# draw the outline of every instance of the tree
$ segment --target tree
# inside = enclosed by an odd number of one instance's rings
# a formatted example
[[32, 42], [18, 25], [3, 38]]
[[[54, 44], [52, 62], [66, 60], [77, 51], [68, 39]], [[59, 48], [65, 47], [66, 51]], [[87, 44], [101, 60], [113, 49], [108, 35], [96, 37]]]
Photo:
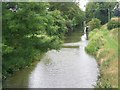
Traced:
[[83, 22], [85, 18], [84, 16], [85, 14], [84, 13], [79, 7], [78, 3], [72, 2], [58, 2], [60, 3], [56, 2], [58, 3], [50, 3], [50, 8], [49, 9], [50, 11], [55, 10], [59, 10], [62, 14], [62, 15], [66, 21], [66, 25], [68, 29], [68, 33], [76, 29], [77, 28], [79, 28], [83, 26]]
[[2, 22], [3, 28], [2, 26], [3, 31], [2, 34], [3, 36], [2, 41], [3, 54], [2, 52], [3, 64], [2, 62], [3, 70], [3, 79], [4, 79], [10, 74], [19, 69], [23, 68], [27, 65], [30, 65], [33, 60], [36, 60], [36, 56], [37, 57], [42, 53], [52, 49], [59, 49], [62, 43], [62, 40], [66, 31], [65, 20], [62, 16], [60, 11], [56, 10], [52, 11], [48, 11], [49, 6], [50, 7], [49, 3], [27, 2], [29, 3], [19, 2], [4, 2], [2, 8], [3, 13], [2, 14]]
[[102, 24], [105, 24], [107, 21], [108, 23], [108, 21], [112, 16], [112, 10], [114, 7], [116, 3], [117, 2], [111, 2], [113, 3], [109, 2], [89, 2], [86, 7], [86, 18], [88, 23], [92, 18], [96, 18], [100, 19]]

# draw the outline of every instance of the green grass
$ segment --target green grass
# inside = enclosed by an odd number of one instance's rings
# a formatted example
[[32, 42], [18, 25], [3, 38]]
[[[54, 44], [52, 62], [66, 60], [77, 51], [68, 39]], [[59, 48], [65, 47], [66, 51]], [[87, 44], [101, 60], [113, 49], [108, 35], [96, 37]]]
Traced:
[[98, 81], [98, 85], [95, 87], [100, 88], [117, 88], [118, 86], [118, 47], [120, 47], [118, 44], [118, 33], [119, 29], [117, 28], [110, 31], [105, 28], [106, 27], [101, 27], [101, 29], [94, 29], [94, 30], [90, 32], [89, 37], [89, 41], [90, 41], [88, 45], [85, 50], [90, 54], [96, 57], [97, 61], [99, 65], [100, 72], [100, 76]]

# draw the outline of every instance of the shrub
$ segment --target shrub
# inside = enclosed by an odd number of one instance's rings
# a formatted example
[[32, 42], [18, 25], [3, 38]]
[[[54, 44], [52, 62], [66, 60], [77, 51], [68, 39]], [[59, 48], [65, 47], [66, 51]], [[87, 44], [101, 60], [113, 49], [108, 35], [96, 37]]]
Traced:
[[110, 30], [114, 28], [120, 28], [120, 22], [113, 20], [112, 20], [108, 22], [107, 27], [109, 30]]
[[93, 18], [89, 23], [88, 21], [89, 29], [90, 31], [96, 28], [100, 28], [101, 24], [101, 21], [99, 19], [95, 18]]

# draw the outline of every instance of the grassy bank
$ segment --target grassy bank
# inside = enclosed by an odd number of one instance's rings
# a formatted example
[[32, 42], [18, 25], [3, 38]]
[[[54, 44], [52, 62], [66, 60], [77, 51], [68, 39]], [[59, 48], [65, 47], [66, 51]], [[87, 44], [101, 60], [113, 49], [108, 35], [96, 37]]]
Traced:
[[100, 70], [100, 74], [98, 82], [98, 85], [95, 87], [108, 88], [117, 88], [118, 86], [118, 45], [119, 47], [118, 42], [118, 28], [110, 30], [109, 32], [106, 27], [107, 26], [103, 26], [99, 29], [94, 29], [94, 30], [90, 32], [89, 37], [90, 42], [89, 43], [87, 47], [86, 46], [86, 51], [90, 54], [94, 56], [95, 56], [99, 66]]

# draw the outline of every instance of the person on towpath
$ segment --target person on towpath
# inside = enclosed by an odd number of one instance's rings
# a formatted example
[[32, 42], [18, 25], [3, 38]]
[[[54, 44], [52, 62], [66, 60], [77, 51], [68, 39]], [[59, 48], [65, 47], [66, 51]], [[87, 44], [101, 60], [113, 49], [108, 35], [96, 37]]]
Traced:
[[89, 29], [87, 25], [86, 27], [86, 38], [88, 41], [88, 29]]

